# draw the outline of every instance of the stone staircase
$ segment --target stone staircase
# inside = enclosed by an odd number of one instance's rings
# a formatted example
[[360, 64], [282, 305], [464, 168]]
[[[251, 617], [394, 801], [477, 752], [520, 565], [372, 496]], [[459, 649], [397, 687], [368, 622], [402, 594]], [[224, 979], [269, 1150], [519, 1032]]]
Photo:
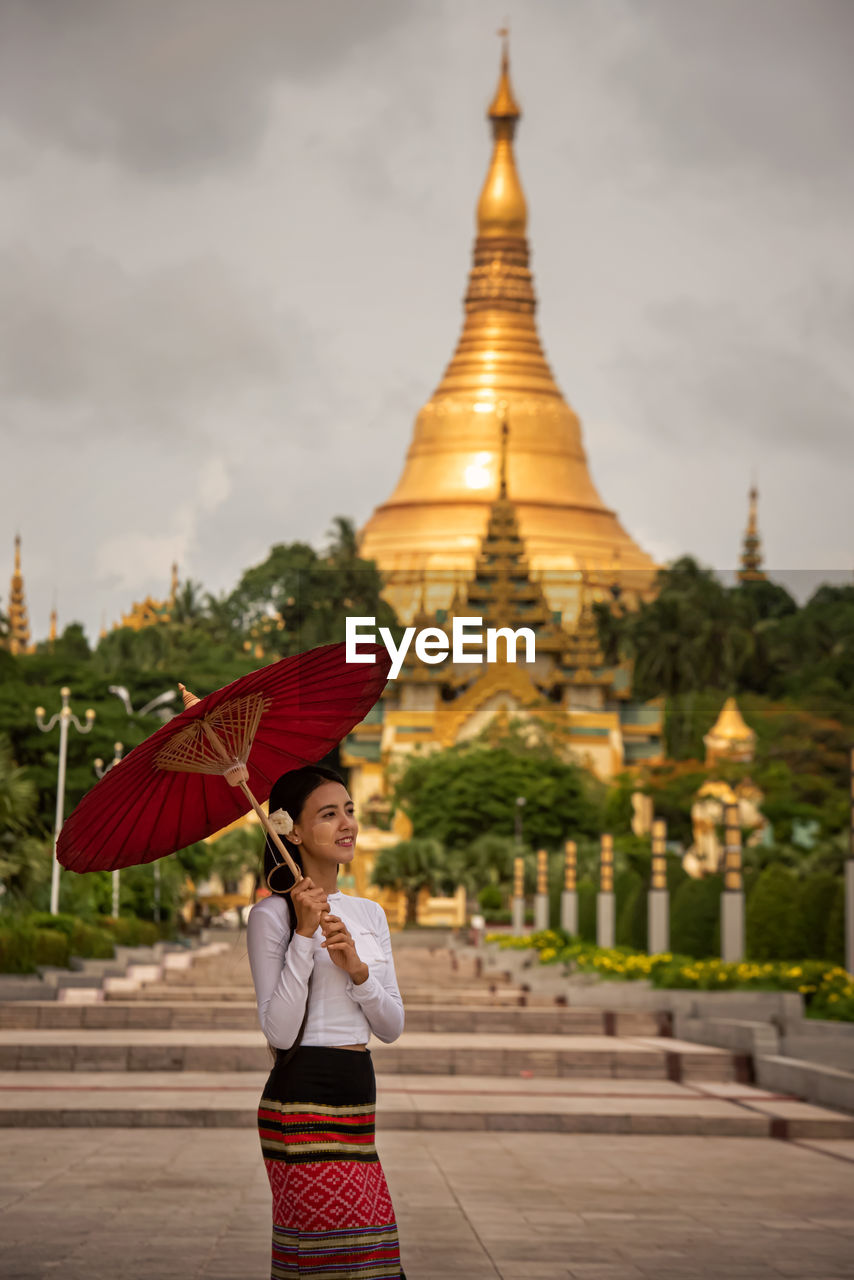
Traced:
[[[378, 1127], [385, 1129], [495, 1130], [817, 1138], [854, 1137], [854, 1118], [752, 1086], [748, 1055], [671, 1037], [670, 1015], [659, 1011], [566, 1006], [566, 997], [531, 993], [508, 974], [483, 975], [478, 955], [446, 946], [431, 949], [400, 934], [394, 938], [395, 963], [406, 1007], [406, 1030], [394, 1045], [370, 1044], [378, 1081]], [[271, 1059], [259, 1027], [243, 933], [223, 937], [224, 948], [198, 955], [180, 967], [153, 968], [145, 985], [107, 973], [95, 1003], [25, 1000], [0, 1002], [0, 1126], [166, 1126], [251, 1127]]]

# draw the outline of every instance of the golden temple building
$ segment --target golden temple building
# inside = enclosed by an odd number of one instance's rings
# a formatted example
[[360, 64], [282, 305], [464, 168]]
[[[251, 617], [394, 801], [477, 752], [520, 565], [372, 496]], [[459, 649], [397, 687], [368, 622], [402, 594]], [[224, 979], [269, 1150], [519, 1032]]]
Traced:
[[498, 87], [488, 111], [493, 139], [492, 157], [477, 207], [477, 232], [461, 337], [439, 386], [419, 414], [401, 477], [393, 495], [376, 509], [360, 534], [360, 555], [376, 562], [386, 582], [385, 595], [403, 621], [410, 622], [424, 594], [430, 608], [449, 607], [458, 578], [472, 573], [497, 490], [501, 421], [506, 414], [512, 428], [512, 443], [507, 461], [507, 483], [527, 550], [531, 573], [541, 581], [550, 608], [572, 623], [581, 610], [582, 580], [597, 600], [618, 584], [627, 605], [651, 592], [656, 567], [603, 502], [590, 475], [579, 422], [556, 383], [542, 348], [535, 320], [536, 303], [527, 242], [527, 206], [515, 163], [513, 140], [521, 113], [511, 85], [505, 42]]
[[31, 639], [30, 629], [21, 564], [21, 536], [16, 535], [14, 545], [14, 567], [10, 582], [9, 599], [7, 612], [8, 630], [3, 646], [14, 655], [26, 654], [35, 652]]
[[[177, 594], [179, 583], [177, 563], [173, 563], [171, 571], [170, 593], [168, 599], [159, 601], [149, 595], [142, 601], [133, 603], [129, 612], [123, 615], [120, 622], [114, 624], [113, 631], [124, 627], [139, 630], [163, 622], [170, 621]], [[103, 627], [100, 635], [104, 635]]]
[[[576, 760], [604, 780], [631, 766], [660, 762], [663, 757], [663, 700], [639, 701], [631, 696], [631, 671], [626, 663], [609, 663], [601, 651], [590, 595], [584, 592], [580, 614], [574, 625], [563, 624], [560, 613], [550, 607], [541, 583], [533, 578], [515, 503], [507, 497], [506, 464], [512, 451], [506, 445], [499, 453], [499, 494], [490, 507], [473, 574], [458, 582], [450, 607], [430, 611], [423, 599], [411, 624], [419, 629], [433, 627], [451, 635], [454, 619], [482, 619], [484, 641], [471, 640], [467, 649], [477, 660], [455, 662], [451, 653], [430, 665], [421, 662], [410, 647], [397, 679], [389, 682], [380, 701], [342, 745], [341, 763], [349, 770], [349, 787], [358, 809], [369, 820], [359, 840], [361, 857], [370, 864], [381, 847], [409, 834], [404, 816], [396, 815], [394, 834], [380, 829], [389, 812], [387, 779], [390, 767], [402, 764], [411, 752], [444, 749], [515, 722], [524, 729], [540, 727], [563, 757]], [[521, 645], [512, 661], [500, 635], [492, 654], [486, 629], [528, 629], [534, 636], [533, 657]]]

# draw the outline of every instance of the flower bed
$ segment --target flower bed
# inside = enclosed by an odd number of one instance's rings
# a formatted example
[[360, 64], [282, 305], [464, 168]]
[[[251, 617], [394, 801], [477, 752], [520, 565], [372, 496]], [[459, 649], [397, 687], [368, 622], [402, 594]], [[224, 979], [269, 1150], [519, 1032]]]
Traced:
[[664, 989], [722, 990], [777, 990], [798, 992], [803, 995], [808, 1015], [843, 1021], [854, 1021], [854, 975], [823, 960], [725, 963], [718, 959], [700, 960], [667, 952], [651, 955], [624, 947], [602, 948], [578, 941], [556, 930], [544, 930], [525, 937], [488, 934], [485, 941], [496, 943], [503, 949], [532, 949], [538, 951], [539, 964], [563, 964], [567, 972], [595, 972], [602, 977], [624, 981], [647, 979], [653, 987]]

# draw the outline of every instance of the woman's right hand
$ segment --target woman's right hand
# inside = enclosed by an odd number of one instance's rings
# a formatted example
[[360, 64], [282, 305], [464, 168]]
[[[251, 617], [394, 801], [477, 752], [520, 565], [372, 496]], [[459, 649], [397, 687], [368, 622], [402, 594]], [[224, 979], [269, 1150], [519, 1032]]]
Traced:
[[290, 893], [297, 916], [297, 932], [306, 937], [312, 937], [320, 924], [322, 919], [330, 910], [326, 892], [314, 884], [310, 877], [303, 877]]

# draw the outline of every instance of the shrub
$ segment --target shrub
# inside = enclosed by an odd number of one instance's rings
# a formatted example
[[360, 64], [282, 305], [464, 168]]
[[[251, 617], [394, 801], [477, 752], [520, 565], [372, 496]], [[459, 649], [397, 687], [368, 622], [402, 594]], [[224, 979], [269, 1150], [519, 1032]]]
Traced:
[[671, 903], [670, 941], [674, 951], [680, 954], [702, 958], [712, 956], [718, 948], [722, 879], [718, 874], [699, 879], [689, 878], [680, 885], [673, 896]]
[[584, 878], [577, 885], [578, 927], [579, 935], [584, 941], [595, 944], [596, 940], [597, 920], [597, 891], [593, 882]]
[[793, 873], [777, 862], [768, 866], [760, 875], [747, 903], [746, 916], [746, 948], [751, 960], [787, 960], [804, 955], [805, 942], [799, 907], [798, 883]]
[[24, 919], [25, 924], [30, 928], [42, 930], [48, 929], [61, 931], [70, 938], [79, 922], [77, 917], [69, 913], [60, 913], [53, 915], [47, 911], [29, 913]]
[[142, 920], [135, 917], [103, 917], [99, 922], [100, 926], [109, 931], [117, 944], [130, 947], [137, 946], [152, 946], [158, 941], [162, 930], [158, 930], [158, 925], [154, 921]]
[[35, 972], [35, 931], [10, 921], [0, 929], [0, 972], [11, 974], [22, 974]]
[[618, 946], [627, 946], [643, 952], [647, 945], [647, 889], [641, 877], [637, 872], [630, 872], [621, 877], [617, 885], [617, 901], [616, 942]]
[[505, 904], [504, 898], [505, 896], [501, 890], [497, 885], [487, 884], [480, 891], [477, 898], [479, 906], [484, 913], [500, 911], [504, 908]]
[[828, 928], [840, 880], [830, 872], [814, 874], [800, 884], [799, 903], [803, 941], [803, 956], [812, 959], [828, 959]]
[[71, 954], [84, 958], [112, 958], [115, 953], [115, 948], [113, 936], [109, 931], [77, 920], [70, 938]]
[[69, 967], [71, 950], [69, 937], [62, 930], [38, 928], [34, 930], [34, 951], [33, 956], [35, 965], [57, 967]]
[[836, 965], [843, 965], [846, 961], [845, 928], [845, 917], [846, 913], [845, 900], [846, 895], [844, 882], [840, 880], [837, 884], [834, 899], [829, 912], [825, 946], [825, 959]]

